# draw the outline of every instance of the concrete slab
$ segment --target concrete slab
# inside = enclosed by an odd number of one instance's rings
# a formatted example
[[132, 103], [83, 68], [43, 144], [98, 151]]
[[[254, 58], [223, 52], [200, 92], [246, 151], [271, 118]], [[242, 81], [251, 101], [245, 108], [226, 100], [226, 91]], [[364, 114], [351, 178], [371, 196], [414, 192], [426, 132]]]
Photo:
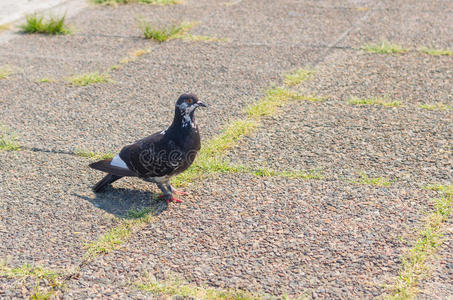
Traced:
[[[0, 113], [3, 122], [19, 135], [22, 144], [31, 147], [72, 151], [76, 149], [84, 149], [94, 151], [115, 151], [127, 144], [154, 132], [165, 129], [171, 122], [177, 97], [184, 92], [194, 92], [210, 106], [206, 109], [197, 112], [203, 138], [207, 138], [218, 133], [226, 122], [241, 115], [244, 106], [261, 97], [265, 88], [272, 82], [279, 82], [281, 72], [313, 61], [317, 56], [317, 52], [299, 48], [238, 47], [227, 44], [211, 44], [177, 41], [172, 41], [167, 44], [163, 44], [148, 54], [112, 73], [114, 83], [83, 87], [73, 87], [64, 82], [50, 83], [40, 83], [17, 80], [20, 74], [12, 75], [10, 80], [1, 80], [0, 105], [5, 108]], [[217, 118], [207, 118], [213, 114]]]
[[364, 106], [357, 107], [346, 104], [328, 103], [323, 104], [301, 103], [294, 103], [286, 107], [279, 116], [264, 121], [259, 131], [253, 137], [245, 138], [227, 155], [232, 162], [251, 166], [256, 168], [263, 167], [284, 171], [289, 170], [300, 170], [307, 171], [319, 168], [327, 178], [336, 178], [344, 180], [358, 180], [363, 172], [370, 177], [382, 177], [410, 185], [427, 184], [437, 181], [447, 183], [453, 179], [451, 149], [451, 123], [444, 122], [451, 117], [451, 112], [445, 111], [436, 112], [417, 109], [377, 107]]
[[39, 265], [50, 268], [65, 269], [77, 266], [81, 261], [85, 251], [84, 244], [94, 240], [113, 224], [111, 216], [82, 197], [95, 197], [88, 187], [99, 177], [89, 172], [87, 166], [88, 160], [72, 156], [60, 154], [37, 153], [26, 151], [15, 152], [0, 152], [0, 159], [2, 167], [0, 171], [1, 206], [0, 235], [0, 258], [7, 259], [12, 267], [17, 267], [27, 263], [33, 265]]
[[347, 298], [366, 298], [378, 296], [384, 291], [381, 284], [396, 275], [399, 267], [401, 250], [406, 246], [403, 240], [417, 223], [431, 193], [423, 190], [354, 185], [336, 181], [308, 181], [277, 178], [261, 178], [235, 174], [223, 175], [190, 186], [191, 194], [182, 205], [175, 206], [159, 215], [158, 219], [136, 234], [124, 248], [102, 257], [83, 269], [79, 279], [68, 283], [69, 297], [83, 298], [89, 296], [106, 297], [106, 289], [119, 298], [133, 288], [133, 283], [142, 279], [145, 272], [161, 280], [177, 275], [195, 284], [223, 288], [237, 288], [279, 295], [285, 292], [292, 296], [306, 293], [314, 298], [342, 297]]
[[343, 45], [350, 46], [358, 48], [367, 43], [378, 43], [383, 39], [402, 46], [406, 48], [412, 48], [417, 49], [422, 47], [439, 48], [453, 48], [453, 39], [451, 33], [453, 30], [453, 22], [451, 16], [453, 12], [453, 7], [449, 1], [384, 1], [379, 7], [384, 9], [379, 9], [367, 19], [361, 27], [352, 33]]
[[317, 75], [315, 80], [307, 81], [302, 87], [306, 92], [328, 97], [330, 101], [344, 102], [353, 97], [363, 98], [376, 97], [385, 97], [401, 102], [402, 106], [417, 107], [422, 104], [440, 104], [449, 105], [453, 104], [453, 75], [451, 71], [453, 67], [453, 57], [446, 57], [432, 56], [420, 53], [411, 53], [400, 55], [370, 54], [359, 51], [340, 50], [333, 53], [326, 58], [324, 62], [317, 67]]

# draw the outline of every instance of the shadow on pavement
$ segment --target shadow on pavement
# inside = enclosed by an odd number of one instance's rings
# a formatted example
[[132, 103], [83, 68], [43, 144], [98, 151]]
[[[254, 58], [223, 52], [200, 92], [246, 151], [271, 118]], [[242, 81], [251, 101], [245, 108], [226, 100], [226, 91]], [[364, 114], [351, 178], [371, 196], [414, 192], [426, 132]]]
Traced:
[[165, 201], [158, 198], [159, 194], [148, 191], [130, 189], [120, 188], [114, 188], [110, 186], [100, 193], [93, 193], [94, 198], [90, 195], [82, 195], [74, 193], [73, 195], [89, 202], [96, 207], [101, 209], [120, 218], [130, 218], [130, 211], [141, 211], [147, 209], [154, 215], [159, 215], [168, 208], [168, 207]]

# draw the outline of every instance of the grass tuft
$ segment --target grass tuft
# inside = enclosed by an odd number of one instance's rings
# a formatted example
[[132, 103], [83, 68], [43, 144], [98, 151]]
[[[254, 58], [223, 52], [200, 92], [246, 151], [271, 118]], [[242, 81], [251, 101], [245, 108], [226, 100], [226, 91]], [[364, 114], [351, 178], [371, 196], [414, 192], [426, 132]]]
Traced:
[[[49, 299], [54, 294], [56, 290], [62, 287], [63, 283], [62, 279], [65, 274], [61, 271], [57, 271], [49, 269], [39, 266], [33, 266], [29, 264], [25, 264], [21, 266], [16, 268], [12, 268], [7, 266], [6, 261], [0, 261], [0, 276], [2, 277], [22, 279], [29, 278], [36, 278], [36, 285], [33, 293], [30, 297], [30, 299]], [[44, 281], [46, 285], [46, 288], [41, 288], [39, 282]]]
[[150, 208], [146, 208], [141, 210], [132, 210], [128, 211], [126, 218], [120, 221], [118, 225], [110, 229], [107, 233], [103, 235], [96, 241], [86, 244], [87, 251], [85, 254], [85, 259], [93, 258], [100, 254], [105, 254], [117, 249], [126, 242], [132, 233], [138, 230], [147, 224], [152, 220], [154, 210]]
[[17, 142], [17, 136], [13, 133], [5, 126], [0, 124], [0, 151], [16, 151], [21, 149], [21, 147]]
[[74, 76], [70, 78], [69, 77], [69, 81], [74, 85], [79, 86], [84, 86], [92, 84], [100, 83], [104, 83], [113, 82], [108, 74], [104, 73], [92, 72], [94, 73], [90, 73], [79, 75]]
[[236, 120], [229, 125], [221, 134], [215, 137], [206, 143], [204, 147], [200, 150], [199, 156], [204, 158], [207, 157], [214, 157], [224, 153], [228, 149], [235, 145], [237, 141], [241, 138], [245, 136], [250, 135], [257, 126], [257, 122], [252, 120]]
[[167, 41], [171, 39], [178, 38], [182, 38], [184, 33], [192, 28], [196, 23], [182, 23], [178, 25], [173, 25], [169, 27], [163, 28], [156, 28], [151, 25], [147, 22], [143, 20], [139, 21], [139, 26], [143, 32], [145, 38], [155, 40], [161, 42]]
[[353, 181], [353, 183], [368, 185], [372, 185], [377, 186], [387, 187], [393, 184], [393, 182], [383, 177], [372, 178], [368, 177], [365, 173], [362, 173], [360, 179], [361, 180]]
[[419, 52], [427, 54], [433, 56], [449, 56], [453, 55], [453, 51], [448, 49], [437, 49], [424, 47], [419, 49]]
[[131, 233], [131, 222], [123, 221], [119, 225], [112, 228], [105, 234], [101, 236], [98, 240], [87, 244], [87, 251], [84, 258], [94, 257], [100, 254], [104, 253], [108, 253], [116, 249], [125, 242]]
[[285, 105], [288, 101], [293, 100], [318, 101], [323, 101], [323, 99], [312, 96], [306, 96], [289, 90], [281, 87], [278, 87], [267, 90], [264, 98], [253, 104], [248, 106], [245, 111], [251, 119], [252, 118], [256, 119], [264, 116], [268, 116], [274, 114], [280, 107]]
[[7, 266], [5, 262], [0, 262], [0, 275], [5, 277], [12, 278], [16, 278], [33, 277], [38, 278], [55, 279], [62, 275], [61, 272], [54, 271], [40, 266], [33, 266], [29, 264], [25, 264], [19, 267], [15, 268], [11, 268]]
[[299, 69], [289, 73], [284, 76], [284, 84], [289, 87], [297, 85], [313, 77], [314, 73], [314, 71], [305, 69]]
[[42, 16], [38, 16], [37, 14], [26, 15], [26, 22], [20, 26], [23, 32], [28, 33], [38, 33], [54, 35], [59, 34], [68, 34], [72, 32], [66, 24], [65, 25], [66, 16], [58, 17], [50, 17], [46, 19]]
[[278, 171], [266, 168], [260, 168], [256, 170], [251, 171], [253, 172], [250, 172], [256, 176], [265, 177], [273, 176], [289, 178], [294, 179], [314, 179], [318, 180], [323, 178], [323, 175], [318, 171], [320, 170], [310, 170], [309, 172], [299, 171], [301, 170], [291, 171]]
[[429, 267], [427, 263], [435, 253], [436, 249], [442, 244], [442, 236], [441, 232], [443, 223], [447, 221], [452, 212], [452, 201], [453, 196], [450, 189], [450, 193], [445, 193], [438, 199], [434, 199], [434, 212], [426, 218], [424, 226], [418, 233], [418, 238], [410, 249], [405, 254], [402, 258], [402, 264], [397, 278], [395, 284], [391, 287], [392, 293], [388, 298], [393, 299], [413, 299], [419, 291], [417, 287], [419, 282], [428, 276], [429, 272]]
[[7, 77], [13, 73], [13, 72], [11, 68], [7, 66], [0, 66], [0, 80], [3, 79], [9, 78]]
[[136, 288], [153, 294], [157, 296], [170, 296], [197, 299], [238, 299], [242, 300], [263, 299], [270, 297], [267, 295], [259, 295], [246, 291], [236, 289], [224, 290], [207, 287], [202, 287], [191, 284], [179, 279], [174, 279], [162, 281], [157, 281], [157, 280], [148, 278], [145, 282], [137, 282], [134, 284]]
[[397, 107], [401, 105], [401, 101], [395, 101], [384, 98], [379, 97], [375, 97], [373, 98], [352, 98], [348, 100], [348, 103], [352, 105], [379, 105], [387, 107]]
[[199, 152], [195, 161], [189, 169], [173, 178], [172, 179], [172, 184], [179, 186], [183, 186], [197, 178], [201, 177], [207, 172], [239, 172], [243, 170], [241, 166], [235, 166], [231, 165], [221, 158], [225, 151], [233, 147], [241, 137], [250, 135], [259, 124], [254, 120], [237, 120], [233, 122], [220, 134], [204, 144]]
[[37, 82], [40, 83], [51, 83], [55, 82], [55, 80], [45, 77], [44, 78], [38, 79]]
[[428, 185], [423, 187], [423, 188], [428, 190], [439, 191], [448, 195], [453, 195], [453, 184], [447, 185], [435, 184], [432, 184]]
[[365, 51], [370, 53], [385, 54], [401, 54], [407, 52], [408, 50], [400, 46], [395, 44], [391, 44], [391, 43], [385, 40], [382, 40], [380, 44], [366, 44], [361, 47], [361, 49]]
[[110, 159], [114, 157], [115, 155], [115, 153], [106, 153], [87, 151], [79, 149], [78, 149], [73, 153], [78, 156], [83, 157], [89, 158], [93, 160], [97, 160]]
[[429, 110], [448, 110], [453, 108], [449, 105], [441, 103], [436, 103], [434, 104], [422, 104], [418, 106], [419, 108]]

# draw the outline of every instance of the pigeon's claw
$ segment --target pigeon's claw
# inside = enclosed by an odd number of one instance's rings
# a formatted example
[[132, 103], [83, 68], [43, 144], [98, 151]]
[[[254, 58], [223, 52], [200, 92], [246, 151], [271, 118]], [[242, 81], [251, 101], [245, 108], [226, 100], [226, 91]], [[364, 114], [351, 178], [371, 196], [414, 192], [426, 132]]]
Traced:
[[184, 196], [188, 195], [188, 193], [184, 191], [178, 190], [174, 189], [176, 190], [171, 191], [174, 193], [178, 195]]
[[179, 199], [172, 197], [171, 198], [167, 198], [166, 201], [168, 205], [170, 202], [182, 203], [183, 202]]
[[167, 205], [171, 202], [181, 203], [183, 202], [179, 199], [175, 198], [171, 195], [166, 195], [164, 194], [159, 196], [160, 199], [165, 199], [165, 200], [167, 204]]

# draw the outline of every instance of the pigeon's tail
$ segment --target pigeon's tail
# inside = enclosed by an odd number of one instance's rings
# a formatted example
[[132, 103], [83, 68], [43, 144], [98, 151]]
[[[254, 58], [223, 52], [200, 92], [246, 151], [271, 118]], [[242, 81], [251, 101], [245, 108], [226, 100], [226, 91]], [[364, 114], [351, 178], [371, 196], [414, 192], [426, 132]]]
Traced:
[[107, 185], [112, 183], [121, 178], [122, 178], [122, 176], [112, 175], [113, 174], [109, 174], [107, 175], [97, 183], [95, 185], [93, 188], [93, 190], [96, 194], [97, 193], [103, 190]]
[[134, 177], [138, 175], [137, 174], [126, 168], [119, 167], [111, 164], [112, 159], [104, 159], [106, 160], [101, 160], [97, 162], [91, 163], [89, 166], [94, 169], [102, 171], [110, 174], [124, 177], [125, 176], [130, 176]]

